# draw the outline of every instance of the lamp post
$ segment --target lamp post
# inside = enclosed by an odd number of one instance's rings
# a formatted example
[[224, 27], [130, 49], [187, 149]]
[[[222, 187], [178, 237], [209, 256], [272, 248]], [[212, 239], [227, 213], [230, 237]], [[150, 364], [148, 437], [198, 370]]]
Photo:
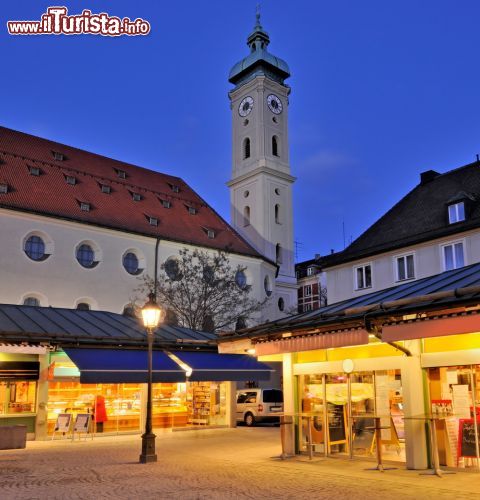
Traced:
[[140, 463], [148, 463], [157, 461], [157, 456], [155, 452], [155, 435], [152, 431], [152, 361], [153, 339], [153, 332], [158, 326], [160, 322], [162, 310], [157, 304], [155, 298], [155, 294], [151, 293], [147, 302], [142, 309], [142, 315], [143, 323], [147, 331], [148, 353], [148, 384], [147, 409], [145, 431], [142, 435], [142, 451], [140, 457]]

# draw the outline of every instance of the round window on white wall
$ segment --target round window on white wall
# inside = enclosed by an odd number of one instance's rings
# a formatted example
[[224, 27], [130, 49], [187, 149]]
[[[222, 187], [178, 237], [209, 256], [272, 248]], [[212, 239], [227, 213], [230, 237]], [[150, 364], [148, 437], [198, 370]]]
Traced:
[[26, 256], [30, 259], [37, 262], [45, 261], [53, 252], [53, 242], [49, 236], [43, 232], [39, 232], [35, 231], [26, 235], [23, 241], [23, 250]]
[[145, 267], [145, 263], [143, 258], [140, 253], [136, 250], [131, 249], [126, 251], [123, 255], [122, 260], [122, 264], [126, 272], [131, 275], [138, 275], [143, 272]]
[[183, 275], [181, 271], [179, 262], [176, 257], [169, 257], [162, 266], [168, 278], [173, 281], [177, 281], [181, 279]]
[[77, 262], [84, 268], [89, 269], [96, 267], [99, 263], [100, 259], [100, 251], [98, 246], [94, 243], [90, 241], [84, 241], [78, 244], [75, 250], [75, 254]]

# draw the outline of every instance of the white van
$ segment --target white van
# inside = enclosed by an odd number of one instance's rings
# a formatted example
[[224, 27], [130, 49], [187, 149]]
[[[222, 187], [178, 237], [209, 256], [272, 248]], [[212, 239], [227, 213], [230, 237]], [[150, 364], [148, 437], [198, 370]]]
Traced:
[[252, 426], [259, 422], [279, 422], [279, 415], [283, 410], [283, 392], [278, 389], [263, 389], [255, 388], [249, 389], [237, 390], [236, 396], [236, 418], [237, 422], [243, 422], [248, 426]]

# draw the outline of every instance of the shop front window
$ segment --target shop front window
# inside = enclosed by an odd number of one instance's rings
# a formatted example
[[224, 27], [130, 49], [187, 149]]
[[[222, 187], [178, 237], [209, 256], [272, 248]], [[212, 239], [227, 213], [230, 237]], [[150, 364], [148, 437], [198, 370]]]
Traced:
[[36, 381], [0, 381], [0, 414], [16, 415], [35, 412], [36, 392]]
[[480, 364], [472, 366], [455, 366], [428, 368], [428, 374], [430, 397], [430, 411], [435, 420], [435, 430], [437, 437], [439, 459], [441, 465], [466, 469], [480, 467]]
[[161, 383], [153, 385], [153, 426], [158, 428], [165, 427], [189, 427], [216, 425], [226, 425], [226, 384], [217, 382], [189, 382], [187, 383]]
[[385, 371], [321, 374], [300, 376], [301, 410], [302, 425], [299, 426], [301, 450], [308, 451], [310, 438], [314, 451], [322, 454], [356, 456], [373, 459], [376, 455], [376, 442], [374, 430], [375, 416], [381, 417], [382, 431], [382, 455], [385, 460], [405, 461], [403, 419], [403, 405], [400, 370], [386, 370]]
[[48, 410], [48, 427], [49, 433], [53, 432], [58, 414], [71, 413], [74, 417], [79, 413], [93, 413], [96, 426], [96, 432], [112, 432], [140, 430], [140, 412], [141, 408], [140, 399], [141, 390], [139, 384], [82, 384], [77, 381], [51, 381], [49, 385]]

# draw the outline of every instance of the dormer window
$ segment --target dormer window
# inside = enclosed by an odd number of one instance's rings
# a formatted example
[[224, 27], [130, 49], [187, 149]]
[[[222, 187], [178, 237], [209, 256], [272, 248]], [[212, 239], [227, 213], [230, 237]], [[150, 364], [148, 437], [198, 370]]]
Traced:
[[195, 207], [189, 206], [187, 206], [189, 214], [193, 215], [197, 214], [197, 209]]
[[465, 220], [465, 204], [463, 201], [461, 202], [449, 205], [448, 208], [449, 223], [451, 224], [463, 221]]
[[148, 217], [149, 224], [152, 226], [158, 226], [158, 219], [155, 217]]
[[116, 169], [116, 171], [117, 177], [122, 179], [126, 179], [126, 172], [124, 170]]
[[80, 202], [80, 209], [83, 211], [89, 212], [91, 207], [90, 203], [84, 202]]
[[310, 266], [310, 267], [307, 268], [307, 276], [312, 276], [314, 274], [315, 270], [315, 268]]
[[59, 152], [53, 151], [52, 152], [54, 160], [59, 161], [63, 161], [65, 158], [63, 154]]
[[209, 239], [214, 239], [215, 237], [215, 232], [213, 230], [209, 229], [207, 231], [207, 235]]
[[65, 179], [67, 183], [67, 184], [71, 185], [75, 185], [76, 183], [76, 178], [73, 176], [71, 176], [67, 175], [66, 177], [65, 175]]
[[0, 194], [7, 194], [8, 192], [8, 185], [4, 183], [0, 183]]
[[171, 208], [171, 202], [167, 200], [161, 200], [162, 206], [165, 208]]
[[171, 189], [174, 193], [179, 193], [180, 190], [178, 185], [170, 184], [169, 185]]
[[139, 193], [133, 192], [131, 192], [132, 197], [133, 201], [141, 201], [142, 197]]
[[39, 176], [41, 172], [39, 167], [29, 166], [29, 171], [30, 175], [37, 176]]
[[111, 192], [111, 188], [110, 186], [105, 184], [101, 184], [101, 192], [103, 193], [110, 194]]

